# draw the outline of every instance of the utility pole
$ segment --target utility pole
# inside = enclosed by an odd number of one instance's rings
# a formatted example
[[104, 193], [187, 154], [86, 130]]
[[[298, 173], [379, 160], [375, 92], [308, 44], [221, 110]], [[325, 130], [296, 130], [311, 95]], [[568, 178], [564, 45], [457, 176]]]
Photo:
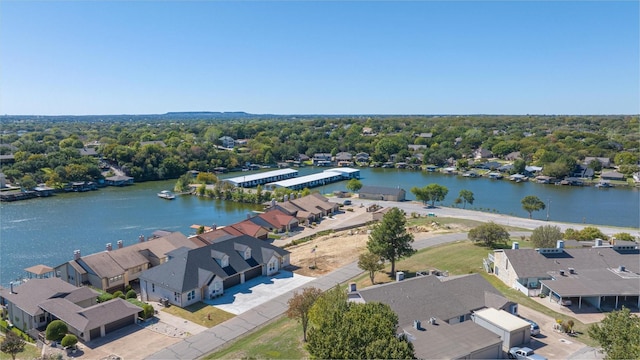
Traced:
[[549, 198], [548, 201], [547, 210], [546, 221], [549, 221], [550, 213], [549, 213], [550, 211], [550, 207], [551, 201]]

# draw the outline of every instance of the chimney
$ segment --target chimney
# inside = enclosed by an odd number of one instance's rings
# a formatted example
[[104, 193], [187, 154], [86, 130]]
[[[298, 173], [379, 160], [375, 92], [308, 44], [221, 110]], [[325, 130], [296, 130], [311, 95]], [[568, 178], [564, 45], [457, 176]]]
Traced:
[[275, 198], [272, 198], [271, 203], [271, 207], [274, 207], [276, 205], [276, 201]]
[[81, 254], [80, 250], [74, 250], [73, 254], [74, 256], [74, 260], [79, 260], [81, 258]]
[[355, 282], [351, 282], [350, 284], [349, 282], [349, 292], [356, 292], [357, 290], [357, 286]]
[[289, 195], [285, 194], [283, 199], [284, 199], [285, 202], [288, 201], [289, 197]]
[[564, 241], [562, 240], [557, 240], [557, 246], [555, 246], [559, 249], [563, 249], [564, 247]]
[[399, 271], [399, 272], [396, 273], [396, 281], [400, 281], [404, 280], [404, 272]]
[[437, 322], [435, 317], [430, 317], [429, 322], [431, 323], [429, 324], [436, 325], [437, 325]]
[[519, 249], [519, 243], [517, 242], [513, 242], [512, 245], [512, 249]]
[[118, 240], [117, 243], [117, 248], [119, 249], [123, 248], [123, 242], [122, 240]]
[[571, 274], [575, 274], [575, 269], [573, 268], [568, 268], [569, 273]]
[[603, 240], [601, 239], [595, 239], [595, 246], [599, 246], [598, 247], [602, 246]]
[[106, 251], [111, 251], [112, 249], [112, 243], [107, 243], [106, 246]]
[[421, 323], [419, 320], [414, 320], [413, 324], [414, 329], [418, 330], [422, 330]]
[[215, 223], [213, 224], [212, 224], [211, 228], [212, 230], [216, 230], [217, 229], [217, 225]]
[[10, 294], [14, 294], [13, 282], [10, 282]]
[[559, 270], [560, 277], [561, 276], [565, 276], [565, 271], [563, 270]]
[[144, 235], [140, 235], [139, 238], [138, 237], [140, 243], [144, 242], [145, 240], [145, 239]]

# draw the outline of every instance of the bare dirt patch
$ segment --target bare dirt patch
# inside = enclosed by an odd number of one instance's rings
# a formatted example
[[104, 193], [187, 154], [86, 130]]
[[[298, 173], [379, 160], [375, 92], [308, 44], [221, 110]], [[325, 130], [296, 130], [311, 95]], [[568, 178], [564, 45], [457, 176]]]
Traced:
[[[366, 251], [366, 245], [369, 237], [368, 233], [369, 227], [365, 226], [360, 228], [338, 232], [323, 236], [302, 244], [289, 247], [286, 249], [291, 252], [290, 260], [291, 264], [299, 268], [293, 272], [302, 275], [316, 277], [322, 275], [353, 262], [357, 260], [360, 253]], [[424, 225], [412, 227], [406, 230], [411, 233], [422, 238], [425, 236], [439, 234], [459, 230], [451, 224], [445, 228], [437, 225]]]

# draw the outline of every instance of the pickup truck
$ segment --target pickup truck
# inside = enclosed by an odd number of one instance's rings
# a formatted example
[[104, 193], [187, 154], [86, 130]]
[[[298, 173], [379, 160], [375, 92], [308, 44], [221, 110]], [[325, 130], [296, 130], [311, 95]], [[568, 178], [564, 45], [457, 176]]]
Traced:
[[515, 359], [536, 360], [547, 360], [545, 357], [535, 354], [533, 350], [527, 347], [513, 347], [509, 350], [508, 357], [511, 359]]

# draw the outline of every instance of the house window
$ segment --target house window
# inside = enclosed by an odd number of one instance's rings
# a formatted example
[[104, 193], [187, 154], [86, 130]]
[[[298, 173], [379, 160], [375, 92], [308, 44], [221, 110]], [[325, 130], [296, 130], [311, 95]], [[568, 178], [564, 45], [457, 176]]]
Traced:
[[155, 292], [155, 284], [152, 283], [151, 286], [152, 292]]
[[45, 321], [45, 316], [43, 315], [41, 315], [39, 319], [39, 323], [41, 323]]
[[178, 300], [180, 296], [181, 295], [177, 292], [174, 292], [174, 301], [177, 302], [178, 302]]
[[270, 272], [270, 273], [276, 270], [276, 266], [277, 262], [278, 261], [274, 260], [268, 263], [268, 272]]
[[188, 293], [187, 300], [190, 301], [194, 299], [195, 299], [195, 290], [193, 290]]

